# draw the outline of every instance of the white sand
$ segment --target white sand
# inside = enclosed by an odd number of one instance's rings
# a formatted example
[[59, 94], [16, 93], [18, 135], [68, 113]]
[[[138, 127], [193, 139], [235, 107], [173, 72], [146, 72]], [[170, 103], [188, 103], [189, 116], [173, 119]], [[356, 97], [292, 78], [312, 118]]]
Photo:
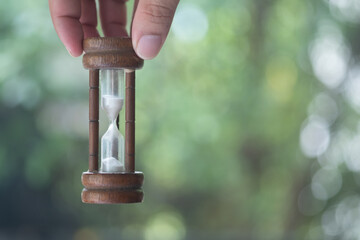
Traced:
[[101, 102], [101, 106], [107, 114], [107, 117], [108, 115], [110, 121], [113, 122], [117, 117], [119, 113], [123, 107], [124, 99], [119, 97], [108, 95], [103, 95], [102, 98]]
[[121, 162], [116, 159], [112, 157], [104, 159], [101, 160], [101, 172], [120, 172], [124, 171], [124, 166]]

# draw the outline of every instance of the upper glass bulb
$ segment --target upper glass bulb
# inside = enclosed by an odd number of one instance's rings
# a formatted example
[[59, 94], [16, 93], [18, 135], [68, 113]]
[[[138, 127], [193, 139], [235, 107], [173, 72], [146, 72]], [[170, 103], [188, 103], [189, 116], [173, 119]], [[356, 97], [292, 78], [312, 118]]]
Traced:
[[122, 110], [124, 101], [124, 69], [109, 69], [107, 70], [102, 70], [100, 75], [101, 79], [101, 106], [106, 113], [110, 121], [111, 122], [115, 121], [120, 111]]

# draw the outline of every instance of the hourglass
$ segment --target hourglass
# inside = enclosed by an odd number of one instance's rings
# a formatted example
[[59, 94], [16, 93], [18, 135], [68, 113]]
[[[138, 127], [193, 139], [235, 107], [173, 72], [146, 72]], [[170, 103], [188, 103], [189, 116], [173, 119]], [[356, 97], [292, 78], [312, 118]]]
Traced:
[[[142, 186], [144, 177], [142, 172], [135, 171], [135, 69], [141, 68], [143, 64], [143, 60], [138, 57], [134, 52], [130, 38], [111, 38], [107, 37], [103, 38], [102, 37], [84, 39], [83, 46], [85, 53], [83, 57], [83, 65], [89, 72], [89, 171], [82, 173], [82, 182], [85, 187], [82, 192], [82, 202], [87, 203], [109, 204], [112, 203], [130, 203], [141, 202], [143, 198]], [[101, 162], [99, 170], [98, 152], [99, 146], [99, 105], [106, 114], [109, 125], [107, 130], [101, 138]], [[125, 139], [119, 130], [119, 113], [121, 115], [125, 106]], [[99, 84], [101, 91], [100, 105], [99, 102]]]

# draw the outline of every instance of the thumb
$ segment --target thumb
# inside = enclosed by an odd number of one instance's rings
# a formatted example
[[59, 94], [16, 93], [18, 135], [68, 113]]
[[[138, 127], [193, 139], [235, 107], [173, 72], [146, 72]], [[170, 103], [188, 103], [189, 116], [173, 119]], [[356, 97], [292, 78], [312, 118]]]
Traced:
[[137, 54], [140, 57], [144, 59], [151, 59], [155, 57], [159, 52], [166, 38], [170, 28], [176, 8], [178, 4], [179, 0], [140, 0], [138, 3], [133, 20], [132, 27], [132, 39], [134, 48]]

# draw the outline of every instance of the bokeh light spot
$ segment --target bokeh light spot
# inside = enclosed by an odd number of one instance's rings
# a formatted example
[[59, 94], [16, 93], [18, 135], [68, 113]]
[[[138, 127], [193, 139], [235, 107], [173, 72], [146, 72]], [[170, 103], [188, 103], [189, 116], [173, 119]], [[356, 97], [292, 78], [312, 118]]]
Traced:
[[310, 104], [308, 110], [309, 115], [315, 115], [319, 117], [320, 117], [328, 122], [328, 124], [332, 124], [336, 119], [339, 111], [336, 103], [332, 97], [331, 97], [327, 94], [323, 92], [318, 94]]
[[359, 113], [360, 113], [360, 66], [356, 66], [352, 68], [351, 68], [349, 72], [349, 76], [345, 84], [345, 96], [348, 101], [353, 108]]
[[315, 157], [320, 155], [324, 153], [329, 145], [330, 139], [330, 132], [326, 123], [323, 119], [319, 118], [312, 118], [310, 117], [308, 121], [306, 121], [301, 131], [300, 138], [300, 142], [301, 148], [304, 154], [309, 157]]
[[337, 194], [341, 188], [342, 184], [342, 177], [338, 170], [336, 169], [330, 169], [322, 168], [316, 172], [312, 179], [311, 187], [314, 197], [320, 200], [327, 200]]
[[176, 38], [184, 42], [194, 42], [202, 40], [205, 36], [207, 32], [208, 28], [208, 22], [207, 17], [203, 11], [203, 10], [195, 5], [191, 4], [180, 6], [175, 15], [172, 26], [172, 30]]
[[296, 82], [297, 78], [297, 69], [295, 63], [290, 59], [286, 57], [273, 57], [269, 62], [266, 67], [266, 78], [268, 86], [269, 92], [270, 90], [272, 96], [279, 101], [284, 102], [288, 101], [291, 96], [292, 96], [293, 92], [293, 88]]
[[145, 229], [144, 236], [146, 240], [169, 240], [167, 239], [176, 240], [180, 240], [185, 238], [186, 230], [185, 226], [181, 218], [178, 214], [171, 212], [164, 212], [159, 214], [149, 221]]
[[328, 0], [330, 5], [330, 9], [332, 14], [341, 20], [358, 23], [360, 22], [360, 1], [356, 0]]
[[89, 228], [81, 228], [76, 231], [73, 238], [75, 240], [98, 240], [99, 238], [96, 232], [93, 230]]
[[340, 232], [340, 230], [335, 219], [336, 209], [334, 208], [328, 209], [330, 210], [325, 211], [321, 218], [322, 226], [324, 233], [329, 236], [335, 236], [339, 234]]
[[310, 54], [312, 66], [313, 66], [314, 72], [318, 79], [326, 86], [331, 89], [337, 88], [341, 84], [345, 78], [347, 70], [347, 65], [349, 58], [349, 51], [348, 49], [342, 40], [341, 35], [337, 30], [336, 27], [332, 26], [325, 22], [324, 26], [321, 26], [319, 32], [319, 36], [314, 42], [311, 48]]

